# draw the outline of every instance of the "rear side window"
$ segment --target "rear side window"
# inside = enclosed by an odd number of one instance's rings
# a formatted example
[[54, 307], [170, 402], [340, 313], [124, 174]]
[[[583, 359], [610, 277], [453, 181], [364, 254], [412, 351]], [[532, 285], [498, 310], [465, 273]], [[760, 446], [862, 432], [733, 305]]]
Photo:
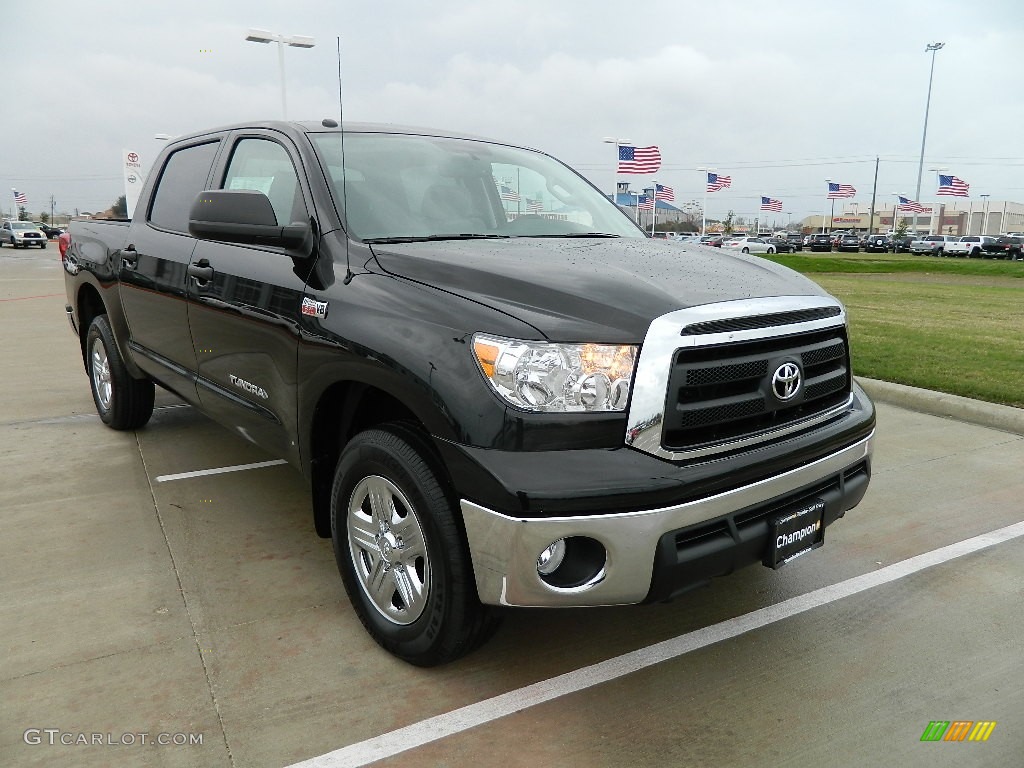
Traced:
[[190, 208], [197, 195], [206, 189], [207, 180], [218, 146], [218, 141], [180, 149], [172, 154], [165, 165], [156, 189], [150, 210], [149, 221], [155, 226], [177, 232], [187, 233]]

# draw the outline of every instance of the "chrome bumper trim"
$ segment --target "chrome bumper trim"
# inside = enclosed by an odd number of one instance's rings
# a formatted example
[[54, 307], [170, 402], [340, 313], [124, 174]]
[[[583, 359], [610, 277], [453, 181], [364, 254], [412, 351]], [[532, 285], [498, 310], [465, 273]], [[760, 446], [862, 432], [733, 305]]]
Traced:
[[[873, 454], [874, 430], [867, 438], [817, 461], [776, 476], [710, 497], [669, 507], [627, 513], [550, 518], [512, 518], [463, 499], [461, 503], [480, 600], [486, 604], [535, 607], [619, 605], [641, 602], [650, 590], [656, 545], [661, 535], [785, 495], [843, 471]], [[572, 536], [586, 536], [601, 542], [608, 554], [603, 577], [584, 587], [565, 589], [553, 587], [541, 580], [536, 569], [538, 554], [555, 540]]]

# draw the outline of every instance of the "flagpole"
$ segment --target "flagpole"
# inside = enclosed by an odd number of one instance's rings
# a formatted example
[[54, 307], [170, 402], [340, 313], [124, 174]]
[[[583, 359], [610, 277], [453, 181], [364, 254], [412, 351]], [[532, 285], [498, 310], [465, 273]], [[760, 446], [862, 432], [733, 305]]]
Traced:
[[652, 181], [653, 186], [652, 191], [652, 211], [651, 234], [652, 239], [655, 233], [656, 219], [657, 190], [657, 181]]
[[706, 236], [706, 204], [707, 198], [708, 176], [707, 168], [703, 169], [704, 179], [703, 187], [704, 191], [702, 207], [702, 222], [701, 235]]

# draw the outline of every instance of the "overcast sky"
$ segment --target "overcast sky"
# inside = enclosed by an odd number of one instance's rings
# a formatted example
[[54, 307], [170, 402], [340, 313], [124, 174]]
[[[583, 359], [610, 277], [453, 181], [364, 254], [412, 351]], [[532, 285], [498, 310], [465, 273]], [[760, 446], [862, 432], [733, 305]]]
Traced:
[[[675, 187], [678, 202], [703, 196], [702, 164], [732, 176], [733, 188], [708, 196], [708, 215], [755, 215], [762, 194], [780, 199], [794, 218], [827, 210], [824, 178], [854, 185], [861, 211], [870, 204], [875, 155], [880, 155], [879, 201], [891, 202], [890, 192], [914, 193], [931, 55], [924, 48], [932, 40], [947, 43], [937, 55], [921, 200], [934, 200], [936, 166], [969, 182], [972, 199], [1024, 201], [1024, 8], [1020, 0], [851, 2], [649, 0], [642, 3], [572, 0], [457, 0], [362, 2], [339, 0], [195, 1], [5, 2], [0, 68], [8, 87], [0, 112], [0, 182], [4, 212], [12, 208], [11, 186], [28, 195], [30, 212], [48, 211], [51, 194], [59, 211], [105, 209], [122, 191], [121, 148], [135, 149], [148, 166], [162, 147], [155, 133], [179, 134], [249, 119], [278, 119], [281, 111], [276, 47], [244, 41], [249, 26], [316, 37], [315, 49], [285, 49], [289, 117], [314, 120], [337, 115], [336, 36], [341, 37], [346, 119], [424, 125], [481, 134], [550, 151], [610, 193], [614, 180], [615, 153], [603, 136], [660, 146], [665, 163], [656, 180]], [[620, 177], [640, 189], [653, 176]]]

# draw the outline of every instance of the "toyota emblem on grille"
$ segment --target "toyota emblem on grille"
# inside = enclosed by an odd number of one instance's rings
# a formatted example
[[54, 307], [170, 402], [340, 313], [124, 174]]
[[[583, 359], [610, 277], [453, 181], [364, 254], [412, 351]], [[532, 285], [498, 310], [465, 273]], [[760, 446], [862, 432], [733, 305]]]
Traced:
[[775, 371], [772, 377], [772, 389], [776, 397], [783, 402], [791, 399], [799, 392], [802, 382], [802, 375], [799, 367], [794, 362], [786, 362], [779, 366]]

